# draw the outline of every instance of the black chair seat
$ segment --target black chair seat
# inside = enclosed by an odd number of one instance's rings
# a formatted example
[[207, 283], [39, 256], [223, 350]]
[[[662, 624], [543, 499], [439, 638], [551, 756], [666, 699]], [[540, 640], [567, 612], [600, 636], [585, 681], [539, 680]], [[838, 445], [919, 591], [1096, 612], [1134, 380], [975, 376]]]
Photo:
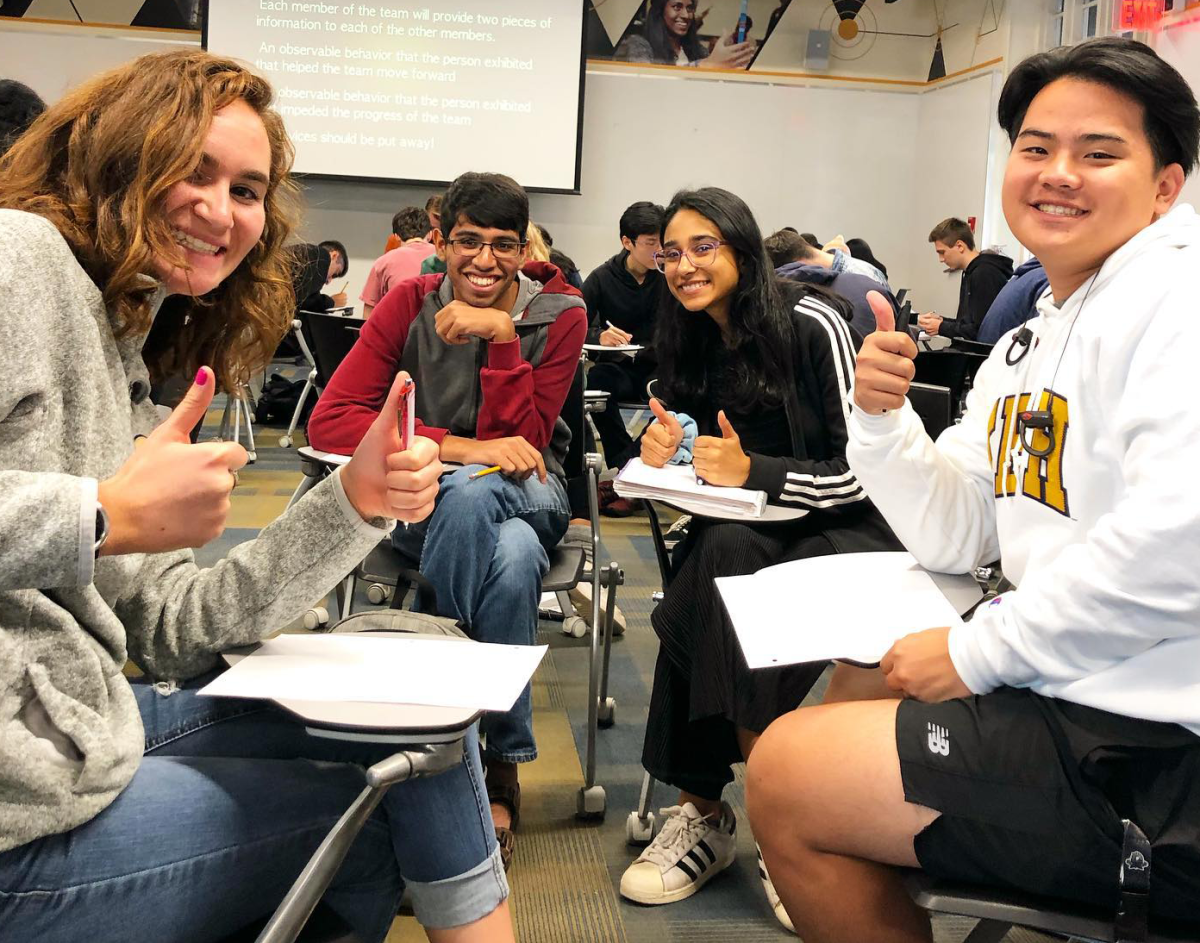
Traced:
[[[1109, 943], [1114, 941], [1114, 913], [1085, 905], [997, 888], [944, 881], [920, 871], [909, 871], [904, 878], [913, 901], [926, 910], [963, 916], [1065, 936]], [[1200, 943], [1200, 924], [1186, 925], [1152, 919], [1147, 943]]]
[[549, 569], [542, 582], [542, 591], [547, 592], [569, 591], [580, 581], [585, 567], [585, 554], [583, 548], [578, 546], [560, 546], [555, 547], [549, 554]]

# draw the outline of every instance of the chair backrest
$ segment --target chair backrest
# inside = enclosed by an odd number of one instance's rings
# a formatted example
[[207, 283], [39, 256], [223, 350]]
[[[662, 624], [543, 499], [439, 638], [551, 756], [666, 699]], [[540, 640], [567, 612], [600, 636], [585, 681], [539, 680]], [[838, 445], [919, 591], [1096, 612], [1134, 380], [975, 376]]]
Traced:
[[896, 320], [895, 330], [899, 332], [909, 333], [912, 322], [912, 306], [911, 302], [904, 302], [900, 305]]
[[585, 378], [584, 361], [580, 359], [561, 411], [561, 415], [572, 433], [564, 463], [564, 470], [568, 483], [574, 480], [586, 477], [586, 421], [584, 408], [585, 390]]
[[897, 291], [895, 295], [895, 298], [898, 305], [904, 305], [906, 296], [907, 296], [909, 290], [905, 288]]
[[300, 311], [297, 316], [301, 323], [301, 330], [312, 353], [317, 374], [317, 386], [324, 388], [340, 364], [345, 358], [358, 339], [363, 322], [359, 319], [308, 311]]
[[913, 382], [910, 386], [908, 398], [922, 421], [928, 434], [934, 439], [952, 423], [952, 393], [949, 387], [918, 382]]

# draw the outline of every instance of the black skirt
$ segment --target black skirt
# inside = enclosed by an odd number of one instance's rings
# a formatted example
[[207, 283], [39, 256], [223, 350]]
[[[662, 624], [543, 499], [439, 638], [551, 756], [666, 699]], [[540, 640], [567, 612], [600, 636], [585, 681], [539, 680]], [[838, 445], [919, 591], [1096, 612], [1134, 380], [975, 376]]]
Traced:
[[[696, 520], [685, 543], [677, 551], [682, 560], [651, 620], [660, 642], [643, 754], [643, 765], [655, 778], [701, 797], [715, 799], [733, 778], [730, 766], [742, 759], [736, 736], [737, 727], [760, 733], [777, 717], [798, 707], [825, 667], [823, 662], [750, 670], [715, 586], [715, 577], [748, 574], [777, 563], [831, 554], [837, 551], [824, 534], [801, 521], [759, 526]], [[797, 609], [779, 613], [780, 620], [794, 621], [804, 602], [797, 599]]]

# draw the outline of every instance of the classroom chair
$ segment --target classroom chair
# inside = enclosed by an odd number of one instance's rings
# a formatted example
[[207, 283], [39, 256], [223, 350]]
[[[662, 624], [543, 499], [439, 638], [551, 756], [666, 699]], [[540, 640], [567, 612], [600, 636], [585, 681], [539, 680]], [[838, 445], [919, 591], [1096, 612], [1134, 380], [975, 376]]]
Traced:
[[1120, 902], [1109, 910], [1007, 890], [940, 880], [918, 870], [906, 871], [905, 884], [913, 901], [927, 911], [977, 918], [978, 922], [963, 943], [1000, 943], [1012, 927], [1023, 927], [1071, 939], [1077, 943], [1200, 943], [1200, 923], [1180, 924], [1146, 918], [1147, 883], [1152, 879], [1150, 867], [1146, 872], [1121, 868], [1123, 875]]
[[[482, 712], [441, 708], [408, 708], [401, 706], [325, 704], [317, 702], [282, 702], [278, 705], [295, 716], [315, 736], [395, 744], [398, 752], [364, 770], [366, 786], [326, 836], [271, 917], [238, 931], [221, 943], [360, 943], [359, 939], [331, 909], [320, 904], [321, 898], [366, 822], [391, 786], [417, 777], [438, 775], [457, 766], [462, 761], [464, 736]], [[435, 638], [451, 637], [467, 641], [465, 634], [450, 620], [436, 616], [386, 611], [366, 612], [340, 622], [332, 631], [414, 635]], [[234, 664], [257, 646], [249, 646], [224, 653], [227, 663]]]
[[310, 367], [303, 389], [286, 432], [278, 441], [281, 448], [291, 448], [308, 397], [314, 390], [318, 397], [357, 339], [363, 323], [362, 319], [301, 310], [293, 322], [293, 330], [303, 355]]
[[[596, 740], [599, 729], [610, 727], [615, 721], [615, 700], [608, 695], [610, 660], [617, 587], [623, 584], [623, 573], [615, 560], [586, 572], [588, 550], [596, 561], [601, 546], [597, 489], [602, 466], [600, 456], [583, 452], [583, 366], [576, 373], [562, 411], [573, 434], [565, 465], [570, 493], [573, 481], [586, 491], [590, 529], [587, 548], [561, 543], [550, 553], [550, 568], [542, 584], [543, 592], [554, 592], [560, 605], [564, 634], [582, 638], [588, 625], [574, 610], [567, 593], [582, 581], [591, 582], [592, 596], [591, 624], [601, 628], [590, 633], [587, 745], [584, 766], [584, 783], [577, 796], [576, 817], [587, 820], [602, 819], [606, 812], [606, 794], [596, 775]], [[333, 618], [326, 607], [315, 607], [305, 614], [304, 626], [312, 630], [350, 616], [358, 581], [368, 582], [368, 600], [379, 604], [390, 597], [392, 608], [400, 608], [410, 587], [433, 590], [425, 577], [394, 549], [389, 540], [382, 541], [334, 590], [338, 618]], [[304, 477], [289, 503], [293, 503], [346, 458], [303, 448], [299, 449]], [[601, 610], [601, 589], [604, 593], [604, 604]]]

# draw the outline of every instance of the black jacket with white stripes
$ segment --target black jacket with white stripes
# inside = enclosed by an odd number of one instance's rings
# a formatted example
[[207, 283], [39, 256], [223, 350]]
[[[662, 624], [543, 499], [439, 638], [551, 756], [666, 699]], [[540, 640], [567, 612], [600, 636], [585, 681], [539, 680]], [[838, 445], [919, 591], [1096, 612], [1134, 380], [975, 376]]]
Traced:
[[786, 458], [750, 453], [751, 469], [745, 488], [766, 491], [770, 504], [806, 511], [805, 522], [825, 534], [839, 553], [903, 549], [852, 473], [846, 458], [847, 433], [846, 422], [851, 407], [848, 398], [860, 337], [852, 330], [847, 320], [815, 296], [798, 297], [798, 291], [781, 286], [789, 305], [793, 327], [792, 364], [796, 381], [785, 402], [794, 453]]

